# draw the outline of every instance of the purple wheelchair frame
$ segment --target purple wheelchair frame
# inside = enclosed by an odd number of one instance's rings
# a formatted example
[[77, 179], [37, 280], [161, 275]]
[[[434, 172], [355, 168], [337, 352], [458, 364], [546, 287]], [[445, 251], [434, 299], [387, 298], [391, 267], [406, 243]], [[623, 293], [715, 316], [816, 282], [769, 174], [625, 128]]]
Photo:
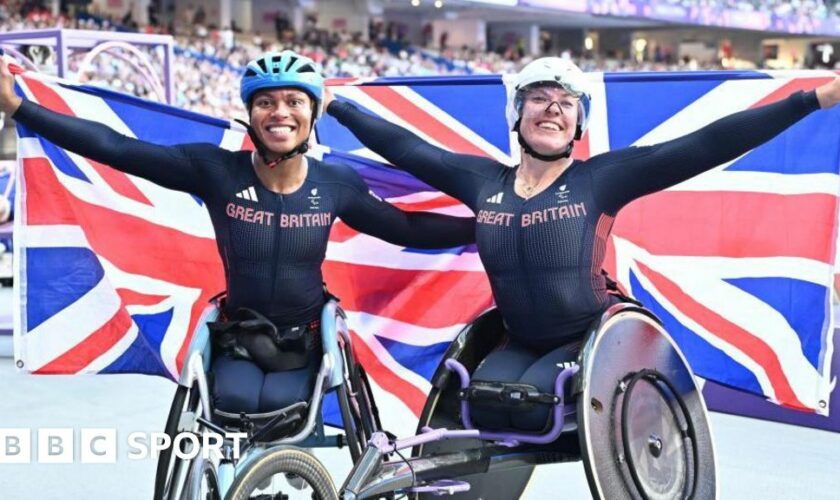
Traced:
[[[557, 398], [554, 408], [552, 426], [547, 432], [539, 434], [533, 433], [497, 432], [478, 430], [472, 423], [470, 415], [469, 401], [462, 399], [460, 403], [461, 419], [464, 429], [454, 430], [445, 428], [435, 429], [424, 427], [420, 434], [406, 438], [393, 440], [381, 431], [374, 433], [365, 452], [342, 488], [341, 496], [345, 500], [355, 500], [360, 498], [361, 489], [368, 481], [386, 456], [397, 453], [401, 450], [439, 441], [457, 439], [477, 439], [508, 447], [530, 444], [544, 445], [556, 441], [562, 433], [567, 416], [575, 412], [575, 406], [565, 407], [564, 388], [568, 380], [578, 372], [580, 367], [576, 364], [563, 369], [555, 379], [555, 394]], [[449, 495], [470, 490], [470, 484], [464, 481], [442, 479], [429, 484], [404, 488], [402, 491], [414, 493], [430, 493], [436, 495]], [[465, 366], [455, 359], [448, 359], [443, 363], [448, 370], [458, 375], [461, 389], [468, 389], [471, 379]]]

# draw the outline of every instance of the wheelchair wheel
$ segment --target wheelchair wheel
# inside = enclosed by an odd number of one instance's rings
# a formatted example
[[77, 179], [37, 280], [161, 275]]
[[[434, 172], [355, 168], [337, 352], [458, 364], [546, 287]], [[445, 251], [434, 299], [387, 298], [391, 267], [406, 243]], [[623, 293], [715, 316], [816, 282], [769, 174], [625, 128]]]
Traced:
[[680, 498], [702, 500], [718, 498], [714, 448], [706, 408], [689, 366], [674, 342], [655, 320], [636, 311], [620, 312], [605, 322], [589, 340], [581, 353], [582, 391], [578, 399], [578, 421], [584, 467], [593, 497], [597, 499], [622, 500], [666, 500]]
[[221, 500], [221, 496], [216, 468], [211, 460], [205, 459], [199, 455], [192, 463], [189, 474], [186, 489], [182, 497], [185, 500]]
[[293, 448], [275, 448], [254, 459], [238, 474], [229, 491], [226, 500], [245, 500], [294, 499], [337, 500], [337, 492], [328, 471], [316, 458], [302, 450]]
[[[173, 452], [173, 445], [160, 452], [156, 472], [154, 494], [154, 500], [180, 500], [186, 486], [192, 460], [188, 460], [178, 457]], [[176, 390], [165, 427], [165, 432], [172, 443], [182, 428], [182, 421], [186, 419], [185, 424], [195, 430], [195, 417], [201, 410], [200, 394], [197, 384], [190, 388], [179, 385]], [[187, 453], [190, 443], [186, 441], [180, 441], [181, 452]], [[192, 423], [187, 419], [193, 419]]]
[[344, 384], [338, 388], [337, 394], [340, 411], [345, 428], [345, 433], [352, 460], [354, 464], [361, 456], [368, 441], [374, 432], [380, 428], [378, 414], [374, 405], [369, 383], [363, 369], [356, 362], [349, 344], [345, 344], [342, 350], [346, 371]]

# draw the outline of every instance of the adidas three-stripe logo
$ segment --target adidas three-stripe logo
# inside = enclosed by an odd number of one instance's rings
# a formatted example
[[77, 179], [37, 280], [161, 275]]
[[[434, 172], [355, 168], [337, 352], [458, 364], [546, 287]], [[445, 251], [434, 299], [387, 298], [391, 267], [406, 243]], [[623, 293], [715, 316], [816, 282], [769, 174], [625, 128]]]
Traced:
[[258, 201], [257, 195], [253, 186], [252, 186], [242, 191], [235, 194], [237, 198], [242, 198], [253, 201]]
[[501, 204], [503, 197], [504, 192], [500, 192], [493, 196], [492, 196], [486, 200], [489, 203], [497, 204]]

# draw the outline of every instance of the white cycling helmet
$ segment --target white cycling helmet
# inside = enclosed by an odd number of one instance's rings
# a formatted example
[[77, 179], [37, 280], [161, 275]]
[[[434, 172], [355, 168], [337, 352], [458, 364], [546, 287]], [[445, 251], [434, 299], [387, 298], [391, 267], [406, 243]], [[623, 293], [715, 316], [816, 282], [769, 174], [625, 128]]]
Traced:
[[559, 86], [579, 99], [578, 116], [578, 128], [575, 139], [580, 139], [587, 128], [589, 119], [591, 95], [588, 89], [588, 83], [586, 75], [570, 60], [557, 57], [543, 57], [535, 60], [526, 65], [515, 77], [513, 88], [509, 89], [506, 110], [506, 116], [508, 124], [511, 130], [515, 130], [517, 124], [521, 117], [524, 91], [529, 87], [547, 85]]

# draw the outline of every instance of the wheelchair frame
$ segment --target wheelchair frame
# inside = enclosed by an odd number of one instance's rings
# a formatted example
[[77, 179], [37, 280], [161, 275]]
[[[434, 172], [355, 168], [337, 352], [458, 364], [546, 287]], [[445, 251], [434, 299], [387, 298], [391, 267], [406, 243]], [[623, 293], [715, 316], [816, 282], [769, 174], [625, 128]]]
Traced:
[[[293, 447], [309, 448], [322, 447], [344, 447], [345, 435], [326, 436], [321, 412], [323, 397], [329, 392], [350, 382], [349, 370], [360, 367], [345, 365], [345, 355], [351, 365], [355, 363], [352, 353], [352, 344], [344, 313], [333, 298], [323, 306], [321, 317], [321, 338], [323, 354], [316, 378], [314, 389], [308, 404], [301, 402], [268, 413], [247, 415], [240, 423], [248, 425], [252, 419], [270, 419], [249, 435], [241, 447], [238, 459], [234, 457], [232, 440], [223, 440], [222, 456], [216, 468], [217, 498], [225, 498], [239, 473], [260, 457], [278, 449]], [[210, 370], [211, 352], [210, 332], [207, 323], [218, 319], [219, 309], [212, 304], [203, 312], [190, 345], [167, 422], [167, 434], [186, 432], [200, 434], [208, 430], [221, 434], [230, 431], [214, 421], [207, 374]], [[160, 454], [156, 477], [155, 500], [192, 498], [199, 492], [195, 491], [196, 473], [203, 473], [204, 464], [196, 465], [203, 459], [200, 453], [187, 463], [181, 464], [169, 448]], [[265, 442], [260, 438], [276, 429], [289, 424], [299, 425], [299, 430], [291, 435]], [[369, 392], [369, 387], [365, 387], [369, 414], [373, 432], [379, 427], [375, 405]], [[363, 432], [357, 424], [345, 422], [344, 432]], [[309, 412], [302, 426], [294, 420], [304, 408]], [[365, 386], [366, 380], [362, 372], [358, 380]], [[365, 438], [359, 445], [364, 446]]]
[[[453, 350], [458, 356], [470, 341], [464, 337], [473, 332], [469, 328], [494, 310], [486, 311], [458, 337], [444, 357], [445, 373], [438, 372], [433, 379], [433, 389], [423, 413], [420, 432], [416, 435], [401, 439], [392, 439], [382, 431], [373, 435], [363, 456], [356, 464], [340, 489], [341, 499], [354, 500], [401, 493], [443, 495], [469, 491], [470, 484], [452, 477], [511, 470], [517, 467], [527, 467], [542, 464], [586, 460], [586, 453], [582, 442], [579, 452], [544, 447], [570, 431], [576, 430], [587, 421], [586, 415], [574, 415], [586, 406], [565, 403], [563, 389], [567, 382], [572, 382], [574, 394], [585, 392], [588, 383], [583, 374], [589, 375], [593, 369], [589, 361], [594, 347], [600, 339], [599, 333], [617, 321], [619, 312], [632, 312], [642, 315], [653, 322], [678, 354], [693, 381], [693, 375], [684, 357], [653, 313], [635, 305], [622, 303], [611, 306], [588, 332], [587, 341], [579, 357], [579, 363], [562, 369], [555, 381], [556, 400], [552, 427], [545, 433], [539, 434], [508, 432], [489, 432], [475, 429], [471, 422], [468, 401], [461, 399], [459, 407], [462, 429], [432, 428], [423, 424], [431, 419], [430, 409], [449, 382], [448, 378], [453, 373], [458, 374], [461, 390], [468, 389], [470, 382], [470, 376], [466, 367], [458, 361], [448, 356]], [[486, 444], [477, 448], [422, 456], [422, 445], [457, 439], [477, 439]], [[593, 493], [602, 499], [603, 493], [587, 468], [587, 478]], [[417, 453], [408, 460], [398, 451], [412, 447]], [[711, 498], [717, 498], [717, 484], [713, 481]], [[696, 456], [696, 446], [705, 446], [694, 441], [692, 445]], [[712, 446], [712, 471], [714, 471], [714, 451]], [[387, 460], [393, 455], [398, 455], [398, 460]], [[696, 487], [697, 478], [691, 478]], [[708, 486], [703, 493], [709, 495]]]

